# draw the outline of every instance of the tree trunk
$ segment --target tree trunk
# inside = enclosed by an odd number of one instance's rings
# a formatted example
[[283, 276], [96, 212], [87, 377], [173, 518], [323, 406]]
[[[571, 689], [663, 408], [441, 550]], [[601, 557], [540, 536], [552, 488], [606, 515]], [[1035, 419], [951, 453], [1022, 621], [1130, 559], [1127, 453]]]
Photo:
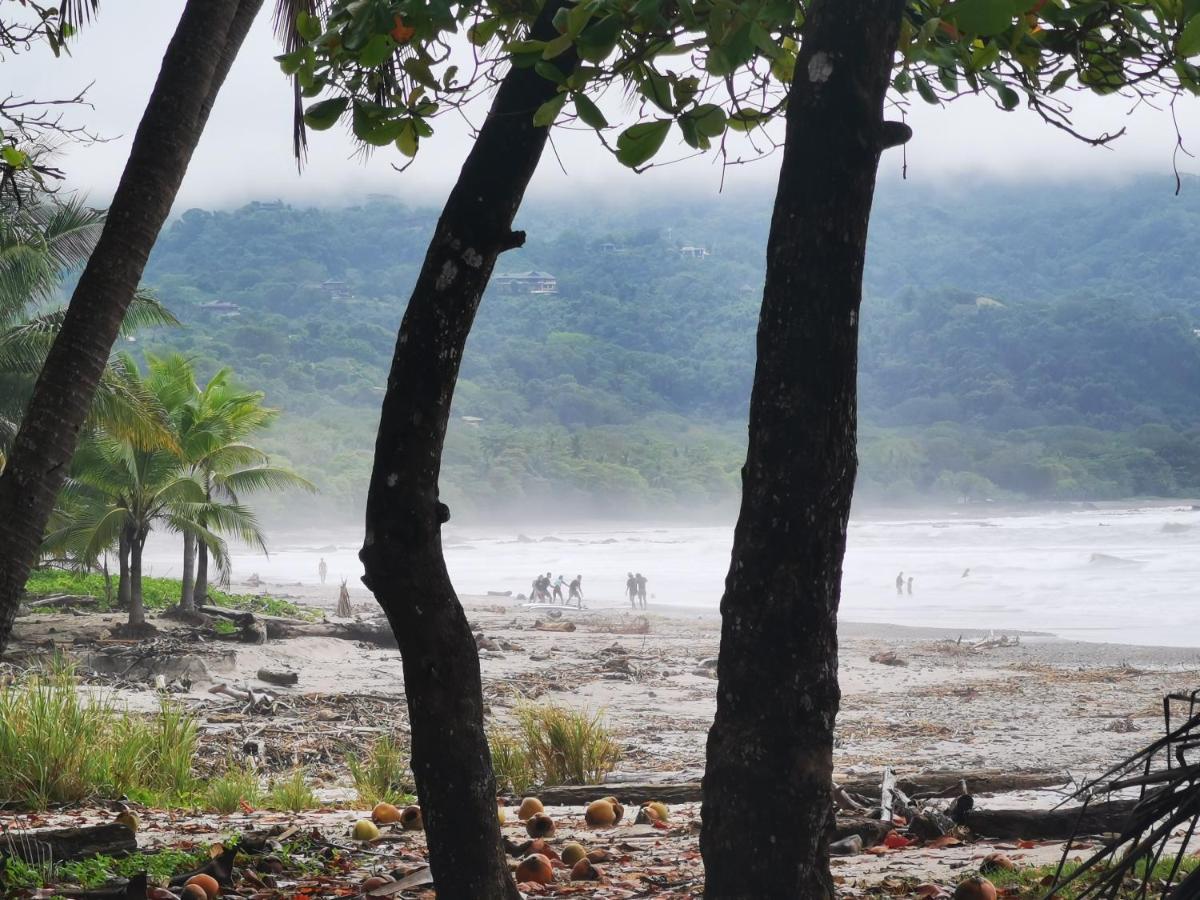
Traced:
[[20, 595], [38, 552], [39, 545], [108, 357], [151, 250], [172, 205], [218, 90], [263, 0], [188, 0], [162, 62], [162, 67], [133, 142], [129, 158], [113, 198], [101, 236], [75, 288], [62, 325], [42, 369], [0, 481], [0, 653], [7, 644]]
[[129, 622], [130, 626], [139, 626], [145, 624], [145, 619], [142, 588], [142, 557], [146, 534], [145, 530], [139, 529], [131, 542], [130, 549], [130, 589]]
[[128, 610], [130, 606], [130, 536], [128, 528], [123, 527], [120, 534], [118, 548], [119, 564], [118, 597], [117, 608], [123, 610]]
[[203, 605], [208, 602], [207, 588], [208, 584], [208, 568], [209, 558], [208, 547], [201, 541], [197, 541], [194, 584], [193, 589], [193, 608]]
[[184, 550], [180, 601], [179, 606], [181, 612], [191, 612], [195, 611], [194, 586], [194, 575], [196, 559], [196, 547], [197, 541], [195, 535], [186, 532], [183, 536], [184, 542]]
[[[433, 876], [439, 899], [483, 900], [517, 897], [501, 845], [495, 809], [496, 789], [484, 727], [480, 671], [475, 643], [445, 566], [439, 529], [450, 513], [439, 501], [438, 484], [443, 443], [463, 349], [480, 300], [499, 253], [522, 244], [523, 235], [511, 232], [511, 224], [546, 143], [547, 129], [532, 126], [532, 113], [555, 93], [554, 85], [529, 68], [508, 71], [438, 222], [399, 332], [382, 410], [367, 507], [366, 532], [361, 557], [366, 573], [364, 580], [385, 611], [401, 650], [412, 737], [412, 768], [423, 811]], [[545, 5], [531, 33], [540, 40], [555, 36], [551, 17], [565, 2], [553, 0]], [[576, 65], [573, 51], [553, 60], [564, 71]]]
[[834, 814], [831, 793], [833, 729], [838, 706], [836, 621], [847, 523], [856, 468], [856, 390], [857, 330], [865, 241], [879, 155], [885, 146], [901, 142], [905, 126], [883, 124], [882, 113], [904, 0], [816, 0], [809, 8], [788, 106], [785, 146], [767, 251], [767, 272], [757, 338], [757, 363], [752, 393], [742, 502], [721, 609], [723, 619], [716, 715], [708, 738], [701, 839], [708, 897], [813, 898], [833, 896], [827, 854]]

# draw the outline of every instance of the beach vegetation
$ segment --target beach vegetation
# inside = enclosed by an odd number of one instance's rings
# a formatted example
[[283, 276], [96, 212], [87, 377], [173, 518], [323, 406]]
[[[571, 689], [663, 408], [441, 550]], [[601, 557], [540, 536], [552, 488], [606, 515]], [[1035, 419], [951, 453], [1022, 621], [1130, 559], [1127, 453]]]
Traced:
[[346, 757], [357, 796], [358, 806], [372, 809], [377, 803], [387, 803], [397, 806], [404, 806], [413, 801], [411, 776], [402, 746], [394, 736], [382, 735], [373, 741], [365, 753], [351, 753]]

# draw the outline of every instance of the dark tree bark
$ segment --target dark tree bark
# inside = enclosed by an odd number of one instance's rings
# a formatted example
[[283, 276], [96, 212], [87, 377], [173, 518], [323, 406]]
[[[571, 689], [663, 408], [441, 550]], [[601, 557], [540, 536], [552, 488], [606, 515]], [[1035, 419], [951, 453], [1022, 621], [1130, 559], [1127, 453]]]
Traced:
[[128, 527], [123, 527], [119, 538], [118, 549], [119, 564], [118, 597], [117, 605], [119, 609], [128, 610], [130, 606], [130, 535]]
[[77, 284], [62, 325], [40, 375], [0, 482], [0, 653], [7, 644], [20, 595], [38, 552], [39, 545], [108, 357], [151, 250], [172, 205], [218, 91], [263, 0], [188, 0], [167, 51], [156, 83], [136, 133], [129, 158], [110, 207], [102, 234]]
[[195, 612], [194, 585], [197, 540], [194, 534], [186, 533], [183, 535], [184, 545], [183, 567], [181, 581], [181, 593], [179, 607], [182, 612]]
[[856, 384], [858, 319], [864, 251], [878, 159], [883, 147], [901, 142], [907, 128], [883, 123], [882, 112], [904, 0], [816, 0], [810, 5], [789, 100], [785, 145], [767, 252], [767, 272], [757, 337], [757, 363], [752, 393], [742, 502], [721, 609], [723, 618], [716, 716], [708, 738], [701, 843], [706, 872], [706, 896], [716, 898], [812, 898], [833, 896], [827, 851], [834, 815], [831, 795], [833, 728], [839, 702], [836, 624], [847, 522], [856, 470]]
[[[511, 232], [513, 219], [545, 146], [547, 129], [532, 126], [533, 111], [556, 93], [553, 84], [530, 69], [513, 69], [506, 76], [439, 219], [400, 329], [384, 399], [367, 506], [365, 543], [360, 554], [366, 573], [364, 580], [384, 609], [401, 650], [412, 737], [411, 763], [423, 812], [433, 875], [439, 899], [468, 900], [518, 897], [502, 850], [495, 807], [496, 789], [484, 727], [480, 671], [475, 643], [445, 566], [439, 529], [450, 513], [439, 501], [438, 483], [442, 451], [454, 389], [466, 340], [482, 295], [499, 254], [522, 243], [523, 235]], [[552, 15], [565, 3], [548, 1], [531, 32], [539, 40], [553, 37]], [[554, 60], [564, 71], [575, 65], [573, 52]]]

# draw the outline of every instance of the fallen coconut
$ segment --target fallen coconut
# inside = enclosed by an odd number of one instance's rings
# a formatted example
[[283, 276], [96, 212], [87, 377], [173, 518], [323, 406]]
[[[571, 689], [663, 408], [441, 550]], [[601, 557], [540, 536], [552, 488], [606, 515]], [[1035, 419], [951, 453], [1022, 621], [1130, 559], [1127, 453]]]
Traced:
[[1016, 864], [1007, 854], [1000, 852], [992, 852], [984, 858], [979, 867], [979, 871], [984, 874], [999, 871], [1011, 871], [1017, 868]]
[[624, 808], [615, 796], [609, 796], [603, 799], [612, 805], [615, 815], [614, 824], [618, 824], [621, 820], [623, 816]]
[[204, 892], [208, 900], [213, 900], [220, 895], [220, 886], [216, 879], [212, 876], [207, 874], [197, 874], [188, 879], [185, 884], [185, 894], [181, 896], [186, 896], [186, 888], [191, 887], [197, 887]]
[[400, 824], [403, 830], [418, 831], [423, 830], [423, 820], [420, 807], [415, 805], [410, 805], [403, 810], [400, 814]]
[[595, 881], [600, 879], [601, 873], [590, 860], [585, 857], [576, 862], [572, 867], [570, 877], [571, 881]]
[[537, 838], [529, 842], [525, 850], [525, 855], [536, 854], [540, 854], [545, 856], [552, 861], [559, 859], [559, 854], [551, 847], [547, 841], [541, 838]]
[[140, 826], [140, 821], [138, 816], [132, 811], [127, 809], [119, 812], [115, 819], [117, 823], [122, 824], [129, 828], [132, 832], [137, 833]]
[[371, 820], [365, 819], [361, 819], [354, 824], [353, 833], [353, 839], [359, 841], [367, 842], [379, 839], [380, 835], [379, 829]]
[[566, 864], [572, 866], [580, 860], [585, 858], [587, 853], [586, 849], [580, 844], [576, 842], [566, 842], [561, 849], [561, 859]]
[[658, 821], [667, 822], [669, 818], [669, 810], [666, 804], [661, 801], [650, 801], [642, 805], [644, 810], [645, 809], [649, 815], [656, 817]]
[[518, 817], [521, 821], [525, 821], [538, 813], [544, 812], [544, 807], [541, 801], [535, 797], [526, 797], [521, 801], [518, 811]]
[[386, 884], [394, 882], [394, 878], [389, 875], [375, 875], [369, 877], [362, 882], [361, 889], [363, 893], [368, 893]]
[[550, 860], [542, 854], [535, 853], [527, 856], [518, 864], [515, 874], [515, 879], [517, 883], [533, 882], [545, 885], [553, 882], [553, 870]]
[[599, 848], [590, 851], [586, 854], [586, 858], [593, 863], [599, 863], [611, 861], [611, 854], [605, 849]]
[[609, 798], [594, 801], [588, 805], [585, 811], [585, 823], [591, 827], [612, 827], [619, 819], [617, 812]]
[[375, 823], [382, 824], [392, 824], [400, 821], [401, 813], [397, 807], [389, 803], [381, 802], [376, 805], [372, 811], [372, 819]]
[[183, 887], [179, 893], [180, 900], [213, 900], [204, 888], [197, 884], [188, 884]]
[[954, 900], [997, 900], [997, 891], [992, 882], [986, 878], [979, 876], [974, 876], [961, 882], [956, 888], [953, 896]]
[[547, 838], [553, 836], [555, 832], [555, 824], [553, 819], [547, 814], [542, 811], [531, 816], [526, 822], [526, 830], [530, 837], [535, 838]]
[[506, 824], [507, 818], [507, 814], [506, 807], [499, 805], [497, 807], [497, 815], [499, 824], [502, 825]]

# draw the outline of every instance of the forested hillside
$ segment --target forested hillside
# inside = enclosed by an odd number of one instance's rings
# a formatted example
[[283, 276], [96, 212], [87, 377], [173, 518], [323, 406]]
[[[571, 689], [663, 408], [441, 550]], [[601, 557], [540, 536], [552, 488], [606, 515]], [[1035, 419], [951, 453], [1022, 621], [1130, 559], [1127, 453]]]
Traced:
[[[1200, 314], [1200, 284], [1188, 237], [1200, 228], [1200, 182], [1188, 182], [1179, 198], [1165, 180], [1119, 187], [1016, 189], [1001, 185], [954, 194], [907, 183], [882, 190], [872, 230], [862, 323], [861, 408], [864, 421], [860, 499], [880, 501], [1000, 497], [1103, 498], [1200, 492], [1200, 341], [1192, 329]], [[502, 273], [541, 272], [511, 285], [495, 283], [483, 303], [463, 368], [444, 476], [449, 503], [461, 512], [638, 514], [731, 502], [736, 495], [762, 276], [768, 197], [728, 196], [703, 202], [676, 201], [595, 211], [541, 205], [522, 214], [528, 245], [502, 259]], [[185, 327], [142, 337], [143, 348], [186, 350], [205, 368], [225, 363], [285, 411], [266, 443], [323, 487], [325, 502], [353, 510], [365, 486], [381, 389], [395, 332], [436, 214], [381, 197], [341, 209], [305, 209], [260, 202], [229, 212], [188, 211], [162, 236], [146, 279]]]

